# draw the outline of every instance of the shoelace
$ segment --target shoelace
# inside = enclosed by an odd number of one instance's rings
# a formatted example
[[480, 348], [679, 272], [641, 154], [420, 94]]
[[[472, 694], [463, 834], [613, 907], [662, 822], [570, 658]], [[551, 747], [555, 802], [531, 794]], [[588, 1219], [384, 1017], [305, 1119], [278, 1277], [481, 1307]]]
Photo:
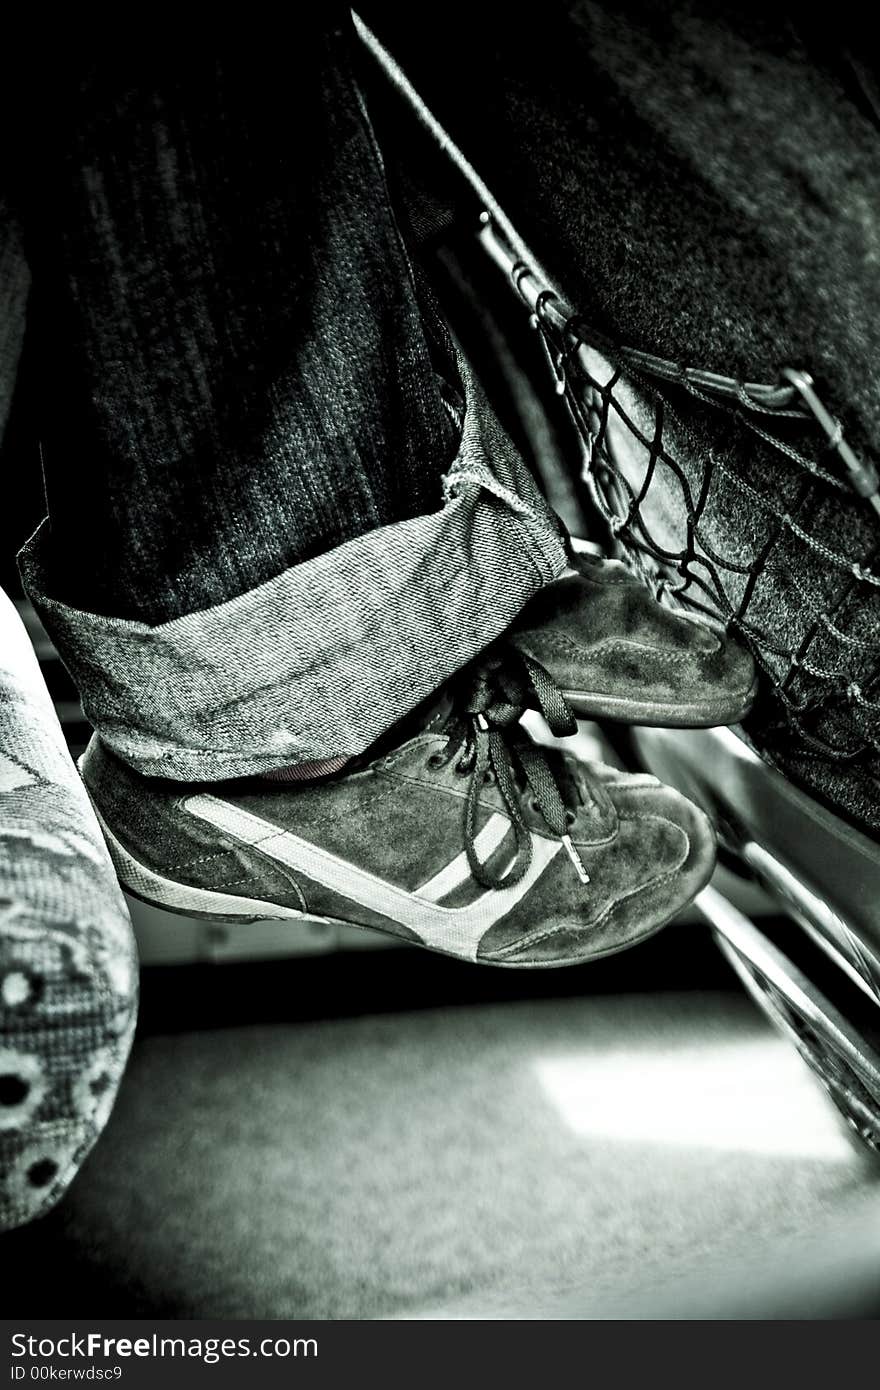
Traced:
[[[553, 736], [564, 737], [577, 733], [577, 724], [567, 701], [543, 666], [530, 657], [511, 648], [498, 648], [470, 671], [470, 682], [456, 700], [456, 710], [446, 728], [449, 739], [446, 753], [437, 757], [437, 763], [447, 763], [457, 754], [457, 768], [470, 777], [464, 812], [464, 835], [467, 858], [473, 876], [482, 886], [495, 889], [514, 885], [527, 873], [533, 855], [531, 834], [520, 804], [527, 789], [550, 830], [561, 840], [582, 883], [589, 883], [589, 876], [568, 832], [575, 818], [565, 803], [562, 783], [567, 771], [562, 759], [558, 759], [559, 772], [555, 773], [547, 751], [513, 732], [525, 710], [532, 708], [540, 710]], [[493, 775], [514, 830], [515, 848], [513, 863], [506, 869], [496, 872], [479, 860], [475, 844], [480, 791], [488, 776]], [[518, 785], [517, 770], [522, 780]]]

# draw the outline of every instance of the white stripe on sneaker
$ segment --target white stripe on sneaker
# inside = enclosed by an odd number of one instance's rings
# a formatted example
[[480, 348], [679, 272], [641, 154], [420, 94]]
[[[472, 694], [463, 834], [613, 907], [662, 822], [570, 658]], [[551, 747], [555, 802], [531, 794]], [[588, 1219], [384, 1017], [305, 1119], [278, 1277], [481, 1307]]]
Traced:
[[[210, 795], [199, 794], [186, 798], [181, 804], [188, 813], [293, 870], [414, 932], [425, 946], [474, 961], [483, 935], [530, 891], [562, 847], [561, 842], [532, 833], [533, 858], [526, 874], [514, 885], [486, 891], [469, 904], [454, 909], [437, 905], [428, 895], [445, 895], [465, 881], [470, 872], [465, 854], [461, 854], [413, 894], [344, 859], [229, 802]], [[480, 833], [484, 836], [482, 852], [501, 843], [509, 823], [503, 815], [493, 816]]]
[[[466, 853], [462, 852], [447, 865], [415, 891], [418, 897], [429, 902], [438, 903], [468, 880], [470, 871]], [[494, 813], [473, 840], [478, 860], [486, 862], [502, 842], [510, 829], [510, 822], [505, 815]]]

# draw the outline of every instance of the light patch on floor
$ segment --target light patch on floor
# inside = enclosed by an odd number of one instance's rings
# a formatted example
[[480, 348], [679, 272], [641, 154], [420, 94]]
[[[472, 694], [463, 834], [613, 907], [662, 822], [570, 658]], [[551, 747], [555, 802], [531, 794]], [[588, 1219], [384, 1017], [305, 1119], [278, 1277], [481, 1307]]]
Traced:
[[539, 1058], [533, 1065], [544, 1090], [568, 1126], [578, 1135], [700, 1149], [856, 1162], [855, 1156], [833, 1107], [800, 1058], [782, 1038], [772, 1038], [666, 1047], [656, 1053], [640, 1049]]

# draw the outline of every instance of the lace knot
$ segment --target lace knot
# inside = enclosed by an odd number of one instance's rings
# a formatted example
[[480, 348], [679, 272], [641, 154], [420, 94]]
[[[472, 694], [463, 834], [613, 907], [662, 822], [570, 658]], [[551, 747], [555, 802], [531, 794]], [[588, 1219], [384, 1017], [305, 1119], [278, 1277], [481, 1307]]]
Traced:
[[[466, 745], [457, 765], [470, 776], [464, 811], [464, 833], [466, 854], [473, 877], [485, 887], [496, 889], [515, 885], [528, 871], [533, 855], [532, 836], [522, 808], [524, 794], [530, 794], [532, 807], [541, 814], [551, 832], [559, 837], [582, 883], [589, 883], [589, 876], [568, 832], [574, 818], [564, 800], [564, 765], [560, 759], [555, 773], [551, 754], [523, 735], [518, 738], [512, 733], [527, 708], [539, 709], [554, 736], [565, 737], [577, 732], [577, 723], [567, 701], [542, 665], [525, 654], [500, 644], [469, 670], [470, 682], [458, 704], [449, 740]], [[495, 869], [480, 861], [475, 848], [481, 789], [488, 780], [494, 783], [503, 801], [514, 835], [514, 855], [508, 866]]]

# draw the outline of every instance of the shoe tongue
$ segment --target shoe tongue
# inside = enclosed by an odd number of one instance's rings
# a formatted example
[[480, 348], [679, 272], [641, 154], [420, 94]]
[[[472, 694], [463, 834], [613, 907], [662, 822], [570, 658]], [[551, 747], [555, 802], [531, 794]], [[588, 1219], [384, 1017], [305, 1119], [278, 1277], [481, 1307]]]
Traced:
[[444, 731], [446, 726], [454, 712], [454, 702], [449, 686], [443, 686], [395, 724], [388, 732], [387, 736], [396, 747], [421, 733], [439, 733]]
[[454, 712], [453, 700], [448, 688], [444, 686], [395, 723], [361, 754], [351, 760], [350, 770], [364, 766], [424, 732], [442, 733]]
[[450, 691], [445, 687], [435, 695], [426, 707], [422, 707], [424, 711], [424, 722], [421, 726], [421, 731], [436, 733], [434, 732], [443, 732], [454, 712], [454, 702]]

